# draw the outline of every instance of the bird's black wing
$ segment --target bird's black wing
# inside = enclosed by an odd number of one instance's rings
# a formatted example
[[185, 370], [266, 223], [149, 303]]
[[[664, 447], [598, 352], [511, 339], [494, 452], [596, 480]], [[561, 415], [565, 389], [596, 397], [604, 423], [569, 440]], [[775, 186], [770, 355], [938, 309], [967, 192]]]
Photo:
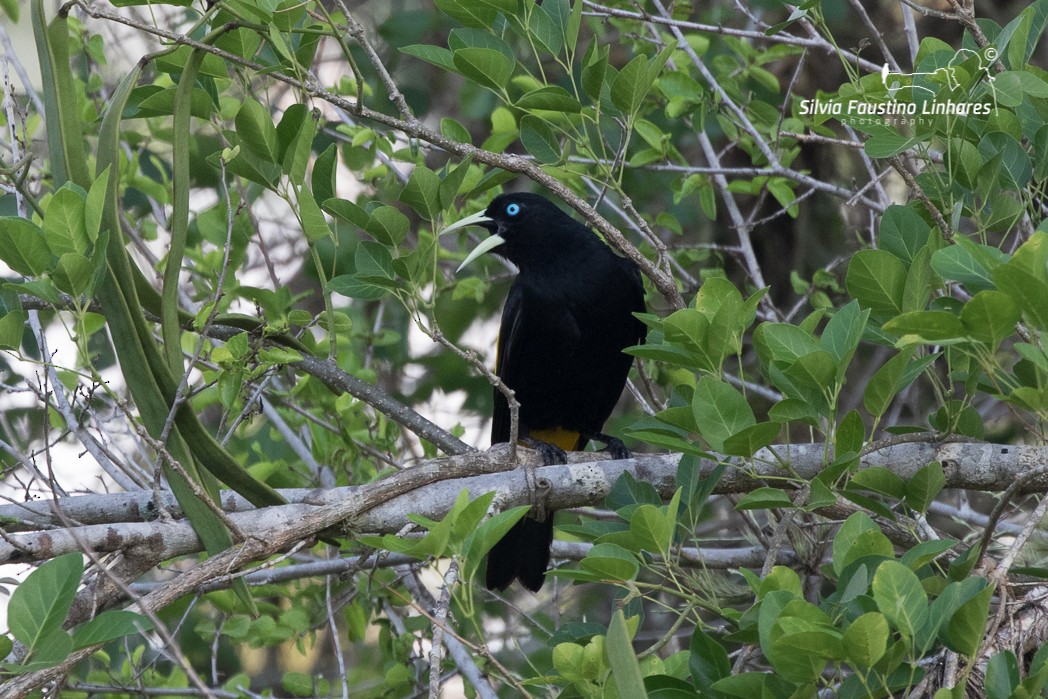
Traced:
[[[508, 361], [511, 347], [520, 327], [523, 292], [519, 285], [515, 283], [510, 288], [504, 308], [497, 343], [495, 375], [505, 379], [505, 366]], [[511, 416], [507, 400], [497, 387], [494, 391], [494, 406], [491, 430], [491, 444], [504, 443], [510, 440]]]
[[[531, 432], [566, 427], [556, 413], [561, 412], [563, 377], [578, 360], [581, 335], [579, 324], [570, 307], [523, 283], [519, 279], [511, 286], [503, 312], [498, 341], [495, 373], [516, 395], [521, 404], [519, 427], [520, 437], [528, 436]], [[511, 417], [507, 401], [499, 389], [494, 389], [494, 406], [491, 439], [492, 444], [509, 441]], [[534, 435], [567, 450], [579, 449], [582, 445], [572, 441], [565, 432], [556, 439]]]
[[[529, 390], [528, 383], [543, 382], [541, 375], [558, 356], [570, 356], [579, 338], [577, 322], [566, 307], [541, 303], [517, 280], [511, 287], [503, 312], [497, 348], [496, 373], [511, 388], [516, 388], [518, 397]], [[488, 553], [484, 583], [489, 589], [504, 590], [516, 579], [527, 589], [536, 592], [542, 587], [549, 564], [553, 530], [553, 513], [547, 513], [542, 520], [537, 519], [531, 514], [519, 521]], [[511, 416], [506, 397], [495, 388], [491, 444], [510, 441]], [[521, 416], [519, 427], [522, 437], [529, 433], [528, 422]], [[581, 448], [577, 434], [573, 445], [561, 444], [561, 449]]]

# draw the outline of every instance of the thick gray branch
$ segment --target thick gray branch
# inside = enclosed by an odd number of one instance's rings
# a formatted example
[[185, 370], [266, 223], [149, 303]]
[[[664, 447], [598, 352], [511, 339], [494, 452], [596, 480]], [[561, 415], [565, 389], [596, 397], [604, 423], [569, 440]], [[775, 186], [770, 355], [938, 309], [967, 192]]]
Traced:
[[[410, 513], [440, 520], [464, 488], [473, 498], [495, 490], [499, 508], [529, 504], [532, 498], [522, 469], [513, 469], [506, 456], [505, 444], [484, 452], [428, 461], [397, 475], [396, 481], [406, 483], [398, 496], [372, 500], [379, 484], [323, 490], [281, 490], [292, 504], [255, 510], [236, 495], [228, 494], [221, 504], [232, 520], [247, 536], [265, 538], [326, 510], [333, 516], [319, 524], [320, 528], [348, 525], [354, 532], [393, 533], [403, 528]], [[98, 553], [117, 551], [145, 553], [152, 559], [164, 559], [201, 550], [191, 526], [183, 520], [151, 521], [157, 511], [150, 492], [69, 497], [57, 502], [37, 501], [0, 507], [0, 516], [19, 521], [0, 544], [0, 562], [42, 560], [80, 549], [80, 540]], [[885, 467], [905, 479], [932, 461], [943, 463], [947, 487], [998, 491], [1037, 464], [1048, 462], [1048, 447], [958, 443], [896, 443], [863, 456], [861, 467]], [[551, 482], [549, 507], [563, 509], [600, 503], [623, 472], [651, 484], [666, 498], [674, 493], [680, 454], [651, 454], [618, 461], [599, 461], [600, 453], [572, 453], [570, 464], [537, 468], [537, 475]], [[760, 451], [754, 460], [728, 459], [729, 464], [714, 493], [744, 493], [769, 483], [784, 483], [790, 475], [781, 464], [788, 464], [799, 479], [810, 480], [823, 468], [823, 445], [780, 445]], [[337, 504], [364, 499], [363, 514], [343, 524]], [[83, 524], [72, 532], [59, 527], [51, 508], [59, 506], [67, 518]], [[1044, 492], [1048, 485], [1044, 477], [1031, 479], [1027, 492]], [[698, 464], [705, 476], [717, 465], [713, 460], [703, 459]], [[535, 460], [534, 452], [519, 450], [524, 458]], [[178, 514], [173, 502], [164, 502], [166, 510]]]

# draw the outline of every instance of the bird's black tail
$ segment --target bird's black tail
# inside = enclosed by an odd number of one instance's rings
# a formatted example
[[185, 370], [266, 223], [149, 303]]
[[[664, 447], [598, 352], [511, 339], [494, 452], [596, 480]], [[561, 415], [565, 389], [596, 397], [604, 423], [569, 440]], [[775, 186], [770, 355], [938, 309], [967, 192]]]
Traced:
[[495, 590], [505, 590], [516, 578], [526, 589], [537, 593], [543, 585], [550, 558], [550, 548], [553, 538], [553, 513], [550, 511], [543, 522], [527, 516], [517, 522], [514, 527], [488, 552], [485, 584], [487, 588]]

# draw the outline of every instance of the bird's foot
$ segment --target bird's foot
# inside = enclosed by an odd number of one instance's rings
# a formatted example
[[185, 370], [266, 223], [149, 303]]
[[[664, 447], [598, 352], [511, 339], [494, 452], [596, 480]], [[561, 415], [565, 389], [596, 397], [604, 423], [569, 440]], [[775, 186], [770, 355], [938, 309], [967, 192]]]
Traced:
[[567, 463], [567, 453], [562, 449], [554, 444], [529, 437], [524, 437], [520, 441], [530, 448], [538, 451], [543, 461], [543, 466], [548, 466]]
[[628, 459], [632, 457], [631, 453], [620, 439], [612, 436], [600, 433], [596, 433], [591, 435], [587, 435], [588, 438], [602, 442], [606, 445], [601, 451], [609, 453], [614, 460]]

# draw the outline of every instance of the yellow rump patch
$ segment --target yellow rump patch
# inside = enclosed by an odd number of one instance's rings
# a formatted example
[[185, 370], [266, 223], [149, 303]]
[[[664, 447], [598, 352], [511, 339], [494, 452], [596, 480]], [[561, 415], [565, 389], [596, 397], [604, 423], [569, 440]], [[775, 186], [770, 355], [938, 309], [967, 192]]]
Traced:
[[534, 439], [554, 445], [566, 451], [574, 451], [579, 449], [580, 445], [580, 433], [557, 427], [544, 430], [536, 430], [530, 431], [528, 436]]

